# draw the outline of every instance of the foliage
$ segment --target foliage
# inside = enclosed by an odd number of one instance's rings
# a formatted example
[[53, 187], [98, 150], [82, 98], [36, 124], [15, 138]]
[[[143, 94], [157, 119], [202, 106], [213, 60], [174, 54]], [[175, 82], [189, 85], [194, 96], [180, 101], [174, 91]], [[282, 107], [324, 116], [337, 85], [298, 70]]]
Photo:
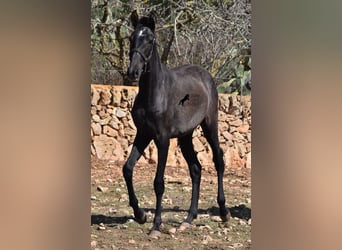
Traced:
[[91, 23], [92, 81], [113, 84], [128, 84], [125, 77], [127, 71], [129, 43], [128, 37], [132, 30], [129, 20], [131, 11], [136, 9], [140, 15], [147, 15], [151, 10], [155, 12], [157, 19], [156, 35], [158, 42], [158, 49], [163, 62], [171, 68], [183, 64], [198, 64], [207, 69], [213, 76], [218, 86], [218, 90], [222, 92], [234, 92], [248, 94], [247, 90], [243, 84], [250, 75], [251, 22], [251, 0], [194, 0], [190, 1], [174, 0], [130, 0], [117, 0], [113, 1], [107, 0], [92, 0]]

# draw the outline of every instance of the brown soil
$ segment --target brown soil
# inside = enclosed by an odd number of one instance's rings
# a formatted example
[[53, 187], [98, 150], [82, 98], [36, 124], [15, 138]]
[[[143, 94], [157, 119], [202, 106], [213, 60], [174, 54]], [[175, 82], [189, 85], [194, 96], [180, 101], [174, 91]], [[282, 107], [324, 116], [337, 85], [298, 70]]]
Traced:
[[147, 222], [141, 225], [134, 221], [133, 211], [128, 204], [128, 195], [122, 173], [123, 162], [113, 162], [109, 160], [100, 160], [92, 158], [91, 187], [92, 202], [91, 209], [91, 249], [219, 249], [251, 249], [251, 180], [250, 169], [243, 168], [239, 169], [225, 169], [224, 185], [227, 203], [232, 215], [228, 223], [218, 222], [218, 206], [216, 201], [217, 191], [217, 181], [216, 172], [213, 165], [209, 166], [203, 166], [198, 218], [194, 220], [192, 226], [182, 233], [175, 231], [187, 215], [187, 211], [190, 205], [191, 193], [191, 180], [186, 166], [167, 166], [165, 173], [165, 190], [163, 198], [163, 210], [162, 214], [163, 224], [162, 234], [158, 240], [149, 238], [148, 233], [152, 226], [155, 204], [155, 195], [153, 189], [153, 181], [156, 168], [156, 164], [137, 164], [134, 170], [134, 184], [139, 204], [147, 212]]

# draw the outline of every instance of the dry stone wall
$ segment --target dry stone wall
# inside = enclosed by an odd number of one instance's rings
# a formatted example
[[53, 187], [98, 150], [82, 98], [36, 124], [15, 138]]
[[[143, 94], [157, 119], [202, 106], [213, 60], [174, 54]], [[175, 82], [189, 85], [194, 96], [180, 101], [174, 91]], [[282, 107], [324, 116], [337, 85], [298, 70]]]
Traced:
[[[91, 155], [100, 159], [109, 159], [114, 161], [123, 162], [131, 150], [136, 131], [136, 129], [130, 113], [135, 97], [138, 92], [138, 87], [120, 86], [98, 85], [93, 84], [91, 87]], [[250, 97], [242, 97], [233, 95], [219, 94], [219, 139], [227, 167], [251, 167], [251, 102]], [[193, 132], [193, 143], [199, 159], [201, 163], [205, 166], [212, 164], [212, 152], [202, 132], [200, 126]], [[167, 165], [186, 165], [185, 161], [177, 144], [177, 139], [171, 139], [170, 146]], [[148, 163], [157, 163], [157, 150], [155, 145], [152, 141], [145, 151], [139, 162]]]

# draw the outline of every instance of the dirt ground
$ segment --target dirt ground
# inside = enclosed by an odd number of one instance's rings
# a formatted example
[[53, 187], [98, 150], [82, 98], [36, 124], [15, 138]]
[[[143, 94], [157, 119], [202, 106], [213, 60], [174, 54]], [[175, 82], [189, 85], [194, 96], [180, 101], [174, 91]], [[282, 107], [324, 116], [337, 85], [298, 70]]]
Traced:
[[165, 190], [163, 198], [163, 209], [162, 213], [163, 225], [162, 234], [158, 240], [149, 238], [148, 233], [152, 225], [155, 206], [155, 195], [153, 189], [153, 181], [156, 168], [156, 164], [143, 165], [138, 163], [134, 170], [134, 185], [139, 204], [147, 214], [147, 222], [142, 225], [135, 222], [132, 209], [129, 205], [127, 191], [122, 174], [123, 162], [114, 162], [92, 158], [91, 187], [91, 249], [230, 249], [251, 249], [251, 176], [250, 169], [226, 169], [224, 180], [226, 203], [231, 212], [232, 218], [226, 224], [220, 221], [216, 199], [217, 193], [217, 181], [216, 172], [213, 165], [203, 166], [198, 218], [193, 221], [192, 226], [183, 232], [177, 232], [177, 228], [185, 218], [190, 205], [191, 193], [191, 181], [187, 166], [167, 166], [165, 173]]

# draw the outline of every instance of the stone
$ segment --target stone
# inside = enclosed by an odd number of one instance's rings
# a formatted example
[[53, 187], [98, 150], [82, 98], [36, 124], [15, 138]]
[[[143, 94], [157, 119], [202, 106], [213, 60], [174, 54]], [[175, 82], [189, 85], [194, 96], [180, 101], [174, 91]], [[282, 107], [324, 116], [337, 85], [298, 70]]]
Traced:
[[93, 248], [97, 246], [97, 242], [98, 241], [95, 240], [91, 241], [91, 247], [93, 247]]
[[251, 152], [249, 152], [246, 156], [246, 168], [251, 169]]
[[228, 167], [229, 166], [231, 168], [240, 168], [244, 167], [245, 163], [245, 160], [240, 157], [238, 150], [233, 148], [229, 148], [229, 150], [224, 153], [224, 159]]
[[113, 88], [111, 91], [112, 95], [112, 105], [116, 107], [118, 107], [120, 105], [121, 101], [121, 91], [118, 89]]
[[149, 163], [157, 163], [158, 159], [158, 154], [156, 145], [155, 145], [153, 141], [148, 147], [148, 155]]
[[100, 124], [98, 123], [93, 123], [95, 122], [91, 123], [91, 128], [95, 136], [96, 135], [100, 135], [102, 132], [102, 128]]
[[178, 144], [177, 139], [171, 139], [170, 142], [169, 151], [167, 161], [167, 165], [172, 166], [177, 166], [177, 157], [176, 152], [178, 148]]
[[95, 156], [96, 155], [96, 151], [93, 145], [91, 145], [91, 155]]
[[251, 142], [252, 136], [251, 138], [251, 133], [247, 133], [247, 138], [248, 142]]
[[111, 93], [109, 89], [103, 89], [100, 94], [100, 98], [99, 103], [101, 105], [107, 105], [111, 103]]
[[212, 154], [210, 150], [209, 152], [201, 151], [203, 152], [199, 152], [197, 155], [198, 160], [199, 160], [202, 165], [206, 165], [213, 164], [212, 158]]
[[99, 159], [111, 159], [112, 155], [112, 152], [114, 147], [115, 139], [106, 135], [101, 134], [101, 135], [93, 137], [93, 144], [95, 148], [96, 154]]
[[100, 119], [99, 123], [101, 124], [99, 125], [107, 125], [111, 119], [111, 117], [109, 116], [103, 119]]
[[136, 131], [136, 127], [133, 120], [131, 118], [128, 122], [129, 127], [134, 130]]
[[100, 117], [96, 114], [92, 116], [92, 121], [97, 122], [98, 122], [100, 121]]
[[118, 135], [118, 131], [117, 131], [108, 125], [105, 125], [103, 128], [103, 133], [111, 137], [117, 137]]
[[242, 125], [242, 121], [239, 119], [235, 119], [237, 120], [229, 121], [229, 125], [232, 126], [238, 127]]
[[235, 130], [241, 133], [247, 133], [249, 130], [249, 125], [246, 123], [241, 125]]
[[218, 121], [221, 122], [225, 122], [227, 118], [225, 113], [221, 111], [219, 111], [218, 114]]
[[102, 192], [106, 192], [110, 189], [107, 187], [98, 186], [97, 189], [98, 191]]
[[114, 112], [116, 117], [120, 119], [121, 118], [122, 118], [126, 116], [126, 112], [122, 109], [120, 108], [116, 108], [118, 109], [114, 109], [114, 111], [112, 112]]
[[233, 95], [229, 96], [229, 108], [228, 113], [232, 115], [235, 115], [236, 116], [240, 114], [240, 104], [237, 99], [237, 96]]
[[97, 110], [95, 106], [92, 105], [91, 108], [91, 115], [96, 115], [97, 114]]
[[249, 142], [245, 144], [247, 154], [249, 151], [250, 153], [252, 148], [250, 147], [252, 147], [251, 142], [250, 144]]
[[108, 123], [108, 125], [112, 128], [116, 130], [119, 130], [119, 124], [120, 122], [117, 117], [114, 116]]
[[245, 156], [246, 152], [246, 148], [244, 144], [245, 143], [237, 143], [237, 147], [239, 154], [241, 158]]
[[120, 104], [120, 107], [125, 109], [126, 108], [128, 107], [128, 102], [124, 100], [122, 100]]
[[123, 161], [125, 158], [125, 154], [123, 149], [121, 145], [115, 140], [114, 148], [112, 152], [112, 156], [111, 158], [115, 161]]
[[94, 106], [92, 105], [97, 105], [99, 101], [100, 97], [100, 95], [96, 88], [92, 86], [91, 87], [91, 105]]
[[233, 139], [233, 135], [231, 134], [227, 131], [224, 131], [221, 133], [224, 138], [228, 141], [232, 141]]
[[200, 152], [205, 150], [205, 148], [203, 144], [198, 137], [194, 137], [193, 140], [193, 142], [194, 148], [196, 152]]

